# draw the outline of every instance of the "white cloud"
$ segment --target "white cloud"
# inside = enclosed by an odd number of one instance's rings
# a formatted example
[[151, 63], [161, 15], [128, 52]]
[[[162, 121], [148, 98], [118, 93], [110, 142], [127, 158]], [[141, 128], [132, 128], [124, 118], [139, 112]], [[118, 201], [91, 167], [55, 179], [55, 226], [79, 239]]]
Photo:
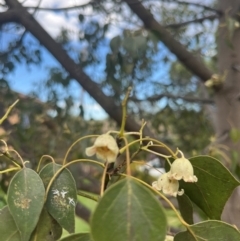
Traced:
[[71, 16], [68, 18], [65, 17], [61, 14], [60, 14], [53, 12], [40, 12], [36, 17], [39, 22], [44, 28], [52, 37], [56, 37], [59, 33], [61, 29], [61, 28], [65, 28], [71, 31], [72, 34], [71, 35], [74, 39], [75, 37], [73, 36], [76, 36], [78, 31], [78, 18], [77, 20], [76, 16]]
[[[61, 28], [65, 28], [69, 30], [71, 33], [70, 37], [71, 35], [72, 40], [77, 40], [78, 38], [78, 34], [79, 26], [78, 17], [77, 17], [81, 10], [77, 9], [75, 10], [69, 11], [67, 16], [64, 12], [58, 11], [38, 11], [35, 15], [35, 17], [46, 31], [53, 37], [56, 37], [59, 33], [61, 29]], [[50, 8], [60, 8], [78, 5], [82, 5], [87, 3], [90, 1], [88, 0], [79, 0], [81, 1], [73, 0], [68, 1], [62, 0], [43, 0], [40, 5], [40, 9], [41, 7]], [[37, 6], [37, 5], [39, 1], [37, 0], [26, 0], [23, 5], [26, 6]], [[84, 10], [84, 14], [86, 10], [89, 14], [91, 11], [92, 13], [91, 8], [87, 8]], [[33, 10], [29, 11], [32, 12]]]

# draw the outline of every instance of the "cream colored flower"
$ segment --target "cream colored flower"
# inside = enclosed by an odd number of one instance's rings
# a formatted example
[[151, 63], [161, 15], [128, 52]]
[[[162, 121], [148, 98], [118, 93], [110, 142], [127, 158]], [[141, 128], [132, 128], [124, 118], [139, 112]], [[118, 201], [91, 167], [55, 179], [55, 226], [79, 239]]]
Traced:
[[188, 159], [186, 159], [181, 151], [179, 151], [181, 155], [181, 158], [178, 158], [172, 163], [168, 177], [171, 179], [177, 180], [181, 180], [182, 179], [186, 182], [197, 182], [198, 180], [198, 179], [194, 174], [193, 166], [192, 165]]
[[97, 158], [108, 162], [108, 163], [115, 162], [116, 159], [119, 152], [119, 149], [115, 140], [112, 136], [107, 134], [103, 134], [98, 137], [97, 138], [95, 141], [93, 146], [86, 148], [86, 150], [85, 152], [87, 156], [92, 156], [96, 154]]
[[169, 235], [166, 235], [165, 240], [166, 241], [173, 241], [174, 239], [174, 237]]
[[183, 189], [180, 191], [178, 191], [179, 187], [179, 182], [177, 180], [169, 179], [168, 177], [169, 173], [163, 173], [158, 179], [158, 180], [152, 183], [153, 188], [155, 188], [157, 190], [162, 190], [164, 194], [165, 194], [177, 197], [175, 196], [179, 195], [179, 196], [183, 195], [184, 191]]

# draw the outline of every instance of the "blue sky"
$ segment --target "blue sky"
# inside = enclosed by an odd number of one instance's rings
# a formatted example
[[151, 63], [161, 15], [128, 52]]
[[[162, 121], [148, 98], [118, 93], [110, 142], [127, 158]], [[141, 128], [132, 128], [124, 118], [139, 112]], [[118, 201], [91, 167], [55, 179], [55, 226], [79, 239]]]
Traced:
[[[13, 73], [7, 76], [9, 81], [9, 83], [13, 90], [20, 92], [24, 94], [29, 94], [32, 90], [36, 89], [37, 83], [47, 78], [48, 74], [47, 68], [57, 66], [55, 67], [60, 67], [59, 63], [55, 59], [55, 58], [44, 49], [42, 54], [43, 60], [41, 66], [31, 65], [27, 67], [25, 63], [17, 65]], [[77, 34], [79, 29], [78, 22], [78, 18], [79, 10], [70, 12], [68, 17], [61, 12], [44, 11], [36, 12], [35, 17], [50, 35], [55, 38], [59, 34], [61, 27], [65, 27], [71, 31], [71, 35], [72, 41], [76, 41], [78, 38]], [[89, 96], [87, 92], [83, 91], [81, 87], [77, 82], [73, 81], [71, 85], [71, 93], [78, 101], [76, 101], [76, 106], [79, 105], [81, 99], [85, 108], [85, 118], [87, 119], [91, 118], [98, 119], [102, 119], [107, 117], [107, 115], [103, 109], [96, 103], [94, 99]], [[72, 0], [68, 1], [60, 0], [41, 0], [41, 7], [54, 7], [58, 8], [63, 7], [83, 4], [90, 1], [88, 0], [82, 0], [78, 1]], [[7, 42], [11, 38], [17, 37], [19, 33], [10, 30], [7, 34], [3, 31], [0, 36], [0, 49], [5, 50]], [[27, 0], [23, 2], [25, 6], [37, 6], [39, 1], [37, 0]], [[46, 94], [43, 90], [40, 94], [41, 100], [46, 101]], [[28, 35], [24, 38], [28, 40], [36, 41], [31, 35], [27, 34]], [[84, 13], [91, 14], [91, 9], [87, 8]], [[78, 106], [72, 113], [77, 114], [79, 110]], [[0, 0], [0, 3], [4, 4], [4, 0]]]
[[[43, 64], [40, 66], [31, 65], [28, 69], [24, 64], [18, 66], [14, 72], [8, 77], [11, 87], [17, 91], [26, 94], [30, 93], [35, 88], [36, 90], [36, 83], [47, 78], [47, 74], [46, 68], [54, 66], [60, 67], [57, 61], [45, 50], [43, 50]], [[70, 13], [67, 17], [62, 12], [42, 11], [38, 12], [35, 16], [40, 23], [52, 37], [56, 37], [62, 27], [67, 27], [71, 32], [72, 41], [75, 42], [78, 38], [77, 34], [79, 30], [79, 25], [77, 15], [81, 12], [78, 10]], [[83, 94], [83, 104], [85, 108], [86, 118], [102, 119], [108, 116], [104, 111], [87, 93], [82, 90], [81, 86], [74, 81], [71, 85], [71, 94], [78, 100], [75, 105], [78, 106]], [[72, 0], [67, 2], [62, 0], [57, 1], [55, 0], [41, 0], [41, 7], [62, 7], [84, 3], [89, 1]], [[169, 78], [163, 75], [167, 76], [167, 66], [159, 66], [159, 71], [155, 73], [155, 78], [162, 81], [165, 79]], [[116, 27], [111, 30], [107, 36], [108, 40], [115, 36], [121, 31], [121, 26], [116, 24]], [[91, 73], [92, 69], [88, 69], [87, 72], [93, 80], [98, 80], [94, 74], [103, 75], [103, 72], [95, 70], [94, 73]], [[38, 2], [37, 0], [27, 0], [23, 2], [25, 6], [36, 6]], [[84, 14], [92, 15], [91, 9], [88, 8], [84, 10]], [[43, 101], [46, 100], [46, 94], [41, 91], [40, 97]], [[160, 46], [161, 52], [170, 52], [162, 45]], [[0, 48], [4, 48], [4, 37], [0, 44], [1, 44]], [[113, 11], [113, 20], [116, 14]], [[78, 108], [74, 111], [77, 115]], [[33, 38], [28, 35], [27, 38]], [[99, 21], [103, 21], [101, 18]], [[101, 51], [107, 51], [106, 49]], [[105, 52], [103, 56], [105, 57]], [[2, 0], [0, 0], [1, 4]], [[101, 75], [99, 79], [101, 79]]]
[[[64, 12], [50, 11], [38, 11], [34, 16], [49, 34], [54, 38], [59, 34], [61, 28], [67, 28], [71, 33], [71, 39], [73, 43], [78, 41], [79, 25], [78, 14], [84, 11], [84, 15], [88, 15], [99, 19], [99, 22], [106, 21], [102, 18], [93, 14], [91, 6], [83, 9], [85, 10], [78, 9], [68, 12], [68, 16]], [[45, 50], [43, 50], [43, 64], [39, 66], [30, 65], [32, 66], [26, 68], [25, 64], [18, 65], [13, 73], [9, 75], [10, 85], [14, 90], [28, 95], [35, 87], [36, 90], [36, 83], [47, 78], [47, 73], [46, 68], [55, 66], [58, 67], [59, 63]], [[82, 90], [81, 86], [77, 83], [73, 81], [71, 85], [71, 94], [77, 98], [75, 99], [82, 99], [85, 110], [85, 118], [88, 119], [90, 118], [99, 119], [107, 118], [107, 114], [95, 100], [89, 96], [87, 92]], [[58, 8], [84, 4], [90, 1], [88, 0], [71, 0], [67, 1], [63, 0], [42, 0], [40, 6], [41, 7], [51, 7]], [[20, 33], [12, 32], [10, 30], [10, 34], [0, 35], [0, 46], [1, 50], [4, 49], [8, 39], [15, 37]], [[108, 40], [120, 32], [119, 26], [115, 26], [107, 35]], [[25, 0], [23, 3], [24, 6], [37, 6], [39, 2], [38, 0]], [[91, 74], [92, 69], [86, 71], [92, 79], [96, 80], [99, 74], [102, 74], [98, 71], [93, 72], [95, 74]], [[46, 100], [46, 94], [41, 91], [40, 97], [43, 101]], [[26, 39], [34, 39], [28, 33]], [[78, 107], [73, 111], [77, 113], [80, 109]], [[76, 106], [79, 106], [79, 101], [76, 101]], [[0, 3], [4, 4], [4, 0], [0, 0]]]
[[[32, 66], [27, 69], [25, 65], [19, 65], [13, 73], [9, 75], [8, 79], [10, 80], [10, 85], [12, 89], [16, 91], [28, 95], [31, 91], [36, 90], [36, 83], [47, 78], [47, 74], [45, 69], [47, 65], [43, 64], [40, 66]], [[77, 82], [73, 81], [71, 85], [71, 94], [77, 98], [78, 94], [80, 100], [80, 94], [83, 94], [83, 103], [85, 114], [85, 118], [88, 119], [92, 118], [97, 119], [103, 119], [107, 117], [107, 115], [103, 109], [96, 103], [94, 99], [89, 96], [87, 92], [83, 92], [81, 86]], [[58, 62], [48, 53], [44, 50], [43, 58], [45, 63], [49, 66], [59, 66]], [[73, 111], [74, 114], [78, 114], [79, 110], [77, 106], [79, 105], [80, 101], [76, 101], [76, 107]], [[46, 94], [43, 92], [40, 93], [40, 99], [45, 102], [46, 99]], [[61, 105], [64, 103], [58, 103]]]

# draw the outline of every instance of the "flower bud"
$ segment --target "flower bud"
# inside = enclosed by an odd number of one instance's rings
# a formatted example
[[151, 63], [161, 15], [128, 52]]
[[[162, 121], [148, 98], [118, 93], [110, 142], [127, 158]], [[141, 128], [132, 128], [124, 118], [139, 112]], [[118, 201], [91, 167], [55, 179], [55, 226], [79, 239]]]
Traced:
[[194, 174], [193, 166], [192, 165], [188, 159], [186, 159], [181, 151], [178, 151], [181, 153], [182, 157], [180, 158], [178, 158], [172, 163], [168, 177], [171, 179], [177, 180], [181, 180], [182, 179], [186, 182], [197, 182], [198, 179]]
[[97, 138], [94, 143], [93, 146], [86, 148], [85, 152], [87, 156], [92, 156], [96, 154], [97, 158], [104, 161], [107, 161], [108, 163], [115, 162], [116, 159], [119, 152], [119, 149], [115, 140], [111, 135], [107, 134], [103, 134], [98, 137]]

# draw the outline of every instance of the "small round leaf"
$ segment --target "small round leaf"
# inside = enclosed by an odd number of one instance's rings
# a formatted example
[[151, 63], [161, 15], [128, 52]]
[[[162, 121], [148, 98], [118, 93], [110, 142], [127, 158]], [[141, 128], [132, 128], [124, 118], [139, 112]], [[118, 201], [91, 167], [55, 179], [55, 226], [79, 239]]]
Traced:
[[54, 241], [60, 238], [62, 234], [62, 229], [60, 225], [51, 217], [45, 208], [42, 211], [39, 221], [37, 225], [37, 226], [32, 234], [30, 241]]
[[223, 209], [228, 199], [233, 191], [239, 184], [239, 183], [227, 169], [217, 160], [209, 156], [199, 156], [188, 159], [192, 164], [194, 168], [194, 173], [198, 178], [198, 182], [194, 183], [186, 183], [182, 181], [180, 183], [180, 190], [182, 187], [185, 191], [185, 193], [191, 200], [193, 202], [206, 213], [209, 218], [214, 219], [220, 219]]
[[[75, 205], [77, 198], [77, 193], [75, 180], [69, 170], [65, 168], [61, 172], [56, 178], [53, 183], [50, 189], [47, 197], [46, 206], [48, 211], [51, 215], [61, 226], [63, 228], [69, 232], [69, 233], [73, 233], [75, 229]], [[62, 166], [58, 164], [54, 163], [49, 163], [43, 168], [39, 174], [42, 179], [45, 186], [46, 187], [51, 179], [54, 175]]]
[[203, 240], [230, 241], [235, 241], [240, 240], [240, 232], [233, 226], [223, 222], [214, 220], [209, 220], [211, 221], [206, 221], [192, 225], [189, 226], [189, 229], [191, 229], [191, 232], [187, 231], [178, 233], [174, 238], [174, 241], [190, 241]]
[[14, 220], [10, 212], [9, 211], [8, 206], [6, 206], [0, 210], [0, 228], [1, 240], [16, 241], [21, 241], [21, 237]]
[[21, 235], [22, 241], [29, 241], [30, 236], [37, 224], [44, 204], [45, 189], [43, 183], [41, 179], [37, 173], [31, 169], [27, 168], [23, 168], [23, 169], [16, 173], [12, 179], [9, 186], [7, 198], [9, 209], [13, 217]]

